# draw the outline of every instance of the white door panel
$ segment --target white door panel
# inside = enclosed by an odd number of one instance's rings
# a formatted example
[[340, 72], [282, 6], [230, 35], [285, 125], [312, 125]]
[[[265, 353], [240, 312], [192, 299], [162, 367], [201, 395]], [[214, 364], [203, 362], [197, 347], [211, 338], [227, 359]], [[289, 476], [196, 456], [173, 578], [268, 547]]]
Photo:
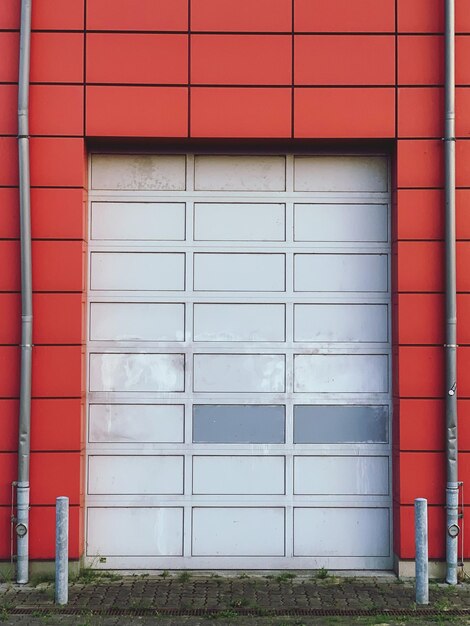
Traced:
[[193, 538], [192, 555], [197, 556], [284, 556], [284, 508], [193, 508]]
[[125, 569], [305, 569], [322, 566], [328, 569], [390, 569], [392, 565], [391, 524], [391, 458], [390, 187], [386, 155], [203, 154], [93, 154], [90, 160], [89, 229], [87, 477], [86, 562], [90, 567]]
[[213, 253], [207, 254], [199, 253], [194, 255], [194, 291], [229, 291], [274, 292], [285, 291], [285, 256], [281, 254], [217, 254]]

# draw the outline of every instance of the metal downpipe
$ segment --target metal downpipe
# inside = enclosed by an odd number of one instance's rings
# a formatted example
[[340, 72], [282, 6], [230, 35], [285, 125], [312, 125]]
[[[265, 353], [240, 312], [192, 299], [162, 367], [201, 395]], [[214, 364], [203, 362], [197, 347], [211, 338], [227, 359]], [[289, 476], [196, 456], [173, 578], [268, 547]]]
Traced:
[[18, 92], [18, 135], [19, 169], [20, 225], [21, 273], [21, 351], [18, 464], [16, 534], [17, 538], [17, 574], [16, 578], [18, 583], [27, 583], [29, 576], [29, 517], [30, 495], [29, 477], [30, 471], [30, 429], [32, 354], [32, 273], [31, 250], [29, 128], [30, 41], [31, 37], [31, 8], [32, 0], [21, 0], [20, 48]]
[[453, 585], [457, 584], [459, 518], [458, 517], [458, 495], [459, 491], [458, 476], [457, 398], [457, 366], [456, 257], [455, 198], [455, 0], [445, 0], [445, 132], [444, 136], [445, 156], [445, 273], [446, 277], [445, 294], [446, 324], [445, 337], [446, 449], [446, 583]]

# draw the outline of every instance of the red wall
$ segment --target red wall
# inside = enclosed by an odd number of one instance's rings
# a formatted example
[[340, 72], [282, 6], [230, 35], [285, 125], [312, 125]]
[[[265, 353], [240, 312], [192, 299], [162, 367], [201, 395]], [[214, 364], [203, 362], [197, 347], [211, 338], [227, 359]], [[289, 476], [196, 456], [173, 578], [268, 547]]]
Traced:
[[[413, 557], [413, 499], [417, 496], [429, 497], [431, 557], [443, 558], [444, 492], [442, 370], [443, 283], [442, 144], [443, 82], [443, 0], [152, 0], [34, 0], [31, 75], [31, 162], [34, 287], [34, 338], [31, 491], [31, 557], [53, 558], [53, 506], [56, 495], [70, 494], [72, 509], [72, 557], [78, 557], [82, 550], [84, 343], [86, 137], [155, 138], [181, 138], [384, 139], [396, 141], [393, 254], [394, 354], [394, 463], [395, 551], [400, 558]], [[16, 437], [19, 348], [19, 271], [16, 118], [19, 0], [2, 0], [0, 9], [0, 311], [0, 558], [9, 559], [10, 482], [16, 478]], [[459, 347], [460, 477], [470, 483], [470, 221], [467, 210], [470, 200], [470, 10], [467, 0], [457, 0], [457, 186]], [[470, 535], [465, 544], [470, 558]]]

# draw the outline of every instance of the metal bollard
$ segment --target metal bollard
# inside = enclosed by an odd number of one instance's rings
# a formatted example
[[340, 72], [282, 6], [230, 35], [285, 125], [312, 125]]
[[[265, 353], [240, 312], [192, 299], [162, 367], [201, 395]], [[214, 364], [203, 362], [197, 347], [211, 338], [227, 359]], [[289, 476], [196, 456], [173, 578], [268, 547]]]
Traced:
[[416, 604], [429, 604], [429, 583], [428, 560], [428, 531], [427, 508], [427, 500], [423, 498], [418, 498], [414, 500], [415, 512], [415, 535], [416, 589]]
[[55, 603], [61, 605], [67, 604], [68, 600], [68, 551], [69, 509], [69, 498], [64, 496], [56, 498], [56, 547], [55, 570]]

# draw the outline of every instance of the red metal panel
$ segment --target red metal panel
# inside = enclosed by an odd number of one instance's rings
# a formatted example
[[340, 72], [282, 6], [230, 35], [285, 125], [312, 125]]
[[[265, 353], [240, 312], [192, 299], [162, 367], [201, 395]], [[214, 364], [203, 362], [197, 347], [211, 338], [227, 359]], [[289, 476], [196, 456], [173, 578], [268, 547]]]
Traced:
[[[81, 398], [76, 399], [33, 399], [31, 406], [32, 417], [31, 422], [31, 449], [35, 451], [48, 451], [52, 450], [63, 451], [80, 451], [83, 446], [83, 426], [82, 422], [83, 404]], [[18, 445], [18, 428], [19, 402], [15, 399], [1, 399], [0, 404], [0, 440], [1, 452], [9, 451], [15, 452]]]
[[440, 347], [399, 346], [397, 355], [399, 364], [398, 373], [398, 382], [395, 386], [394, 393], [403, 398], [439, 398], [443, 397], [444, 391], [444, 350]]
[[8, 271], [4, 271], [0, 272], [0, 291], [19, 291], [20, 287], [20, 269], [19, 265], [20, 257], [20, 253], [19, 242], [14, 240], [5, 240], [0, 242], [0, 267], [5, 268], [9, 268]]
[[19, 198], [18, 189], [14, 188], [0, 188], [0, 206], [2, 206], [0, 224], [0, 239], [19, 238], [19, 219], [18, 208]]
[[462, 451], [470, 452], [470, 401], [462, 399], [458, 401], [458, 410], [459, 422], [458, 426], [459, 430], [458, 437], [459, 435], [459, 449]]
[[[0, 336], [0, 344], [10, 344], [12, 345], [20, 343], [20, 295], [15, 293], [0, 293], [0, 309], [1, 313]], [[0, 448], [1, 446], [1, 437], [0, 439]]]
[[32, 85], [30, 89], [30, 129], [31, 135], [75, 135], [79, 136], [83, 135], [83, 120], [84, 116], [83, 95], [83, 86], [73, 85]]
[[86, 209], [84, 193], [82, 189], [64, 188], [32, 188], [31, 193], [32, 216], [31, 214], [33, 237], [39, 239], [85, 239]]
[[461, 35], [456, 37], [455, 45], [456, 61], [456, 66], [455, 79], [457, 85], [470, 85], [470, 69], [468, 61], [470, 57], [470, 35]]
[[1, 374], [0, 379], [0, 398], [14, 398], [18, 396], [19, 390], [19, 381], [20, 351], [18, 347], [12, 346], [0, 346], [0, 370]]
[[79, 241], [49, 241], [39, 240], [32, 243], [33, 264], [33, 290], [38, 291], [74, 291], [81, 292], [84, 288], [84, 252], [83, 243]]
[[395, 0], [389, 0], [348, 0], [294, 0], [294, 27], [297, 32], [394, 32], [395, 28]]
[[444, 248], [442, 242], [410, 242], [406, 241], [398, 243], [398, 266], [397, 287], [398, 291], [413, 292], [439, 292], [444, 290]]
[[33, 137], [30, 142], [31, 164], [31, 182], [33, 186], [56, 187], [83, 187], [85, 183], [86, 165], [84, 143], [81, 138], [47, 137]]
[[31, 82], [81, 83], [83, 79], [83, 57], [84, 35], [77, 33], [42, 33], [36, 32], [31, 35]]
[[0, 135], [17, 135], [17, 106], [18, 90], [16, 85], [0, 85]]
[[382, 138], [395, 136], [395, 90], [390, 88], [371, 88], [366, 90], [359, 88], [317, 88], [296, 88], [294, 104], [294, 136], [300, 138]]
[[31, 457], [31, 470], [30, 474], [31, 494], [31, 505], [54, 505], [57, 497], [64, 495], [69, 497], [71, 506], [80, 504], [80, 498], [82, 487], [80, 483], [80, 474], [81, 454], [77, 452], [32, 452]]
[[91, 30], [161, 31], [169, 31], [188, 30], [188, 0], [139, 0], [137, 10], [135, 0], [113, 0], [111, 11], [110, 9], [109, 0], [87, 0], [87, 28]]
[[414, 240], [419, 239], [444, 239], [444, 192], [440, 190], [430, 189], [400, 189], [397, 195], [397, 238]]
[[444, 101], [444, 92], [442, 88], [407, 88], [401, 87], [398, 91], [398, 135], [401, 137], [409, 137], [413, 138], [424, 137], [443, 137]]
[[[32, 506], [30, 512], [30, 559], [54, 559], [55, 555], [55, 506]], [[83, 510], [81, 507], [71, 505], [69, 511], [69, 559], [74, 560], [79, 559], [82, 554], [83, 547], [80, 535], [80, 528], [82, 524]]]
[[402, 399], [400, 402], [400, 440], [394, 443], [403, 451], [411, 450], [422, 451], [443, 451], [445, 441], [444, 436], [445, 408], [443, 400], [413, 399]]
[[419, 33], [423, 32], [432, 33], [436, 33], [443, 32], [444, 24], [444, 3], [439, 0], [397, 0], [398, 20], [398, 31], [404, 33]]
[[81, 344], [83, 340], [82, 333], [82, 320], [85, 314], [84, 297], [81, 293], [36, 293], [33, 300], [34, 310], [34, 333], [33, 340], [35, 345], [40, 344], [58, 345], [65, 344]]
[[458, 350], [457, 361], [457, 387], [460, 398], [470, 398], [470, 348], [466, 346], [465, 347], [461, 346]]
[[251, 88], [201, 88], [191, 88], [191, 137], [259, 138], [291, 137], [291, 89]]
[[458, 343], [461, 345], [466, 344], [470, 344], [470, 294], [466, 293], [462, 293], [457, 295], [457, 311], [458, 327], [457, 325], [458, 333]]
[[42, 0], [39, 2], [32, 2], [32, 28], [42, 30], [83, 30], [84, 24], [84, 0], [52, 0]]
[[191, 84], [234, 85], [290, 85], [292, 81], [292, 37], [285, 35], [194, 35], [191, 39]]
[[0, 32], [0, 48], [1, 52], [0, 57], [0, 82], [15, 82], [18, 80], [19, 46], [19, 34], [16, 32]]
[[424, 293], [420, 294], [414, 293], [398, 294], [398, 341], [402, 346], [407, 344], [414, 345], [423, 344], [442, 345], [444, 341], [444, 296], [440, 294], [436, 294]]
[[457, 242], [457, 257], [456, 261], [457, 269], [457, 291], [470, 292], [470, 275], [468, 270], [470, 267], [470, 243], [466, 241]]
[[422, 497], [427, 499], [429, 505], [438, 504], [444, 504], [445, 500], [445, 456], [443, 452], [400, 452], [400, 502], [403, 504], [413, 504], [415, 498]]
[[[428, 527], [429, 559], [441, 559], [445, 558], [445, 508], [442, 506], [428, 506]], [[415, 555], [414, 530], [414, 506], [409, 505], [407, 506], [400, 506], [399, 510], [401, 533], [401, 541], [398, 556], [403, 559], [414, 559]]]
[[20, 3], [16, 0], [3, 0], [0, 4], [0, 29], [15, 29], [19, 28], [20, 14]]
[[18, 429], [19, 401], [12, 399], [0, 399], [0, 451], [16, 451], [18, 444]]
[[296, 85], [395, 85], [395, 38], [391, 36], [363, 35], [326, 35], [322, 36], [304, 35], [295, 35], [294, 80]]
[[35, 346], [33, 353], [33, 372], [32, 393], [33, 397], [42, 398], [80, 398], [83, 393], [83, 383], [82, 379], [83, 369], [82, 365], [83, 355], [83, 348], [79, 346]]
[[11, 555], [10, 541], [11, 523], [11, 508], [7, 505], [0, 505], [0, 560], [9, 560]]
[[399, 188], [408, 187], [410, 188], [443, 187], [444, 180], [443, 167], [444, 169], [442, 140], [424, 140], [399, 140], [397, 151], [397, 183]]
[[470, 88], [456, 88], [456, 133], [457, 137], [461, 137], [468, 138], [470, 135]]
[[86, 93], [86, 132], [87, 136], [108, 137], [186, 137], [188, 133], [188, 87], [181, 87], [89, 86]]
[[83, 404], [81, 398], [75, 399], [33, 399], [32, 404], [31, 435], [31, 450], [36, 451], [80, 451], [83, 445], [82, 436], [82, 429]]
[[188, 82], [188, 36], [181, 34], [112, 34], [108, 33], [94, 34], [87, 34], [87, 48], [86, 79], [88, 83], [152, 84], [184, 84]]
[[457, 187], [470, 187], [470, 141], [457, 140], [456, 145], [456, 183]]
[[[444, 28], [444, 3], [440, 0], [398, 0], [398, 27], [400, 32], [421, 33], [421, 32], [436, 33], [443, 32]], [[455, 5], [456, 29], [456, 33], [466, 33], [470, 32], [470, 6], [467, 0], [456, 0]]]
[[18, 186], [18, 150], [16, 137], [0, 137], [0, 186]]
[[398, 37], [398, 81], [400, 85], [442, 85], [444, 81], [444, 40], [442, 36], [432, 36], [422, 35], [418, 36], [408, 35], [402, 35]]
[[17, 453], [10, 453], [2, 452], [0, 455], [0, 505], [11, 505], [11, 484], [16, 479], [17, 467]]
[[224, 32], [286, 32], [291, 30], [292, 24], [292, 0], [191, 0], [191, 31]]

